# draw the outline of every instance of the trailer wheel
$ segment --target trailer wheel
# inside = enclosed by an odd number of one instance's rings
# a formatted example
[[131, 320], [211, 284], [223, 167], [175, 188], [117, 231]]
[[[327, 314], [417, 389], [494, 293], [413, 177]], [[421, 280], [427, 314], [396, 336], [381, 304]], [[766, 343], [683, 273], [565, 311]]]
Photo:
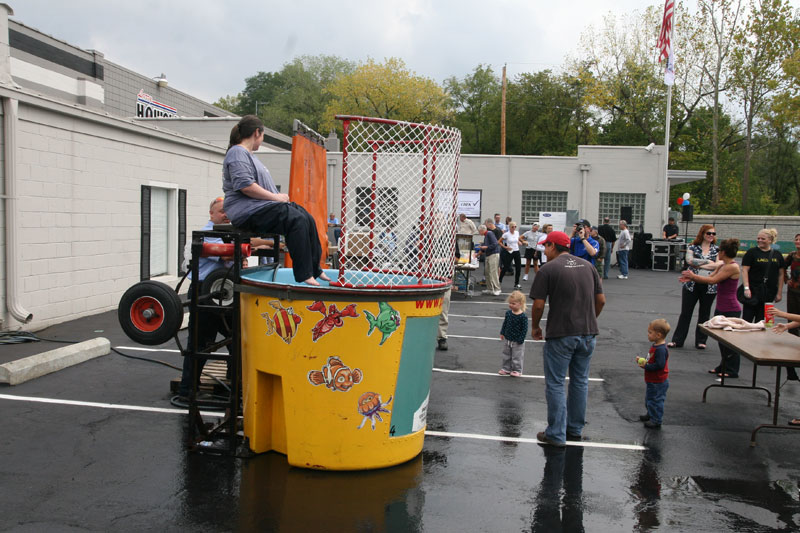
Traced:
[[129, 288], [123, 295], [118, 306], [118, 319], [123, 330], [130, 339], [138, 343], [146, 345], [157, 345], [168, 341], [177, 333], [183, 320], [183, 306], [179, 297], [173, 289], [164, 283], [147, 280], [138, 283]]
[[206, 276], [202, 283], [201, 290], [201, 294], [212, 294], [211, 300], [217, 305], [221, 307], [228, 307], [233, 304], [234, 294], [234, 284], [233, 280], [229, 275], [230, 273], [228, 269], [217, 269]]

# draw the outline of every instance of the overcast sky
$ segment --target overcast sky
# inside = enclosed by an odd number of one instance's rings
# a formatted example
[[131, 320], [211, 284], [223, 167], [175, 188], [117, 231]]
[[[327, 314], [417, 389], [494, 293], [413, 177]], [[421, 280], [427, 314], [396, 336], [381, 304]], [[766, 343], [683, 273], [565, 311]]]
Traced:
[[[109, 60], [142, 74], [154, 76], [164, 73], [172, 87], [212, 103], [221, 96], [239, 93], [244, 87], [244, 79], [261, 71], [276, 71], [297, 55], [331, 54], [355, 61], [401, 57], [412, 71], [440, 82], [451, 75], [463, 77], [481, 63], [491, 65], [499, 75], [503, 64], [508, 63], [508, 75], [562, 66], [565, 55], [576, 53], [581, 33], [589, 26], [601, 27], [603, 16], [610, 12], [622, 14], [646, 7], [647, 0], [618, 0], [610, 2], [591, 0], [375, 0], [301, 1], [177, 0], [143, 1], [99, 0], [9, 0], [15, 20], [81, 48], [99, 50]], [[656, 0], [653, 4], [663, 5], [663, 0]]]

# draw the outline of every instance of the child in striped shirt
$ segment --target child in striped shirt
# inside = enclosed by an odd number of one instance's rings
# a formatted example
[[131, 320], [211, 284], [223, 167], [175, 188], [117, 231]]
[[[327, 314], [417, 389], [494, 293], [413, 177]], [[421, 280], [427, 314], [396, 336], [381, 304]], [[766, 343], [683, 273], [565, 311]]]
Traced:
[[506, 300], [510, 308], [506, 312], [499, 338], [504, 342], [502, 366], [498, 373], [503, 376], [520, 377], [523, 369], [524, 349], [524, 343], [528, 330], [528, 318], [525, 313], [526, 303], [526, 296], [521, 291], [513, 291]]

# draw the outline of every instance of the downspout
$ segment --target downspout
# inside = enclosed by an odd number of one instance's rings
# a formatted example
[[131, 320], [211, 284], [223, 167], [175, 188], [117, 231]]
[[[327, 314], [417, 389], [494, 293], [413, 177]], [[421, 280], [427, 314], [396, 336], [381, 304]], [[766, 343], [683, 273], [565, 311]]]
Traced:
[[19, 300], [18, 277], [20, 257], [18, 241], [18, 216], [16, 163], [18, 100], [3, 97], [4, 163], [5, 189], [5, 207], [6, 215], [5, 224], [6, 252], [6, 302], [7, 308], [12, 317], [23, 324], [29, 323], [34, 316], [23, 308]]
[[587, 205], [588, 175], [591, 168], [591, 164], [580, 164], [581, 178], [581, 205], [580, 218], [585, 219], [587, 218], [587, 212], [588, 210]]
[[[5, 202], [5, 248], [6, 270], [6, 305], [9, 313], [17, 321], [27, 325], [34, 317], [19, 302], [18, 275], [21, 255], [19, 251], [18, 234], [17, 174], [16, 169], [18, 101], [10, 98], [2, 98], [3, 115], [4, 171], [5, 189], [3, 198]], [[8, 16], [14, 13], [7, 3], [0, 3], [0, 84], [14, 86], [10, 70], [10, 55], [8, 21]]]

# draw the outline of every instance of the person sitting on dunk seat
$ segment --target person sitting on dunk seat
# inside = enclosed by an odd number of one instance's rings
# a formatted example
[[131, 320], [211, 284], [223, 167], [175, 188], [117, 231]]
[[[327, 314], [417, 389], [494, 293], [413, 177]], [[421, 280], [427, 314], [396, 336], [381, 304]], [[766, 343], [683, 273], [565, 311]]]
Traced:
[[223, 189], [225, 193], [224, 209], [232, 223], [236, 226], [254, 233], [276, 233], [284, 235], [293, 261], [293, 273], [296, 281], [319, 286], [317, 279], [331, 280], [321, 269], [320, 262], [322, 252], [315, 220], [303, 207], [289, 201], [289, 196], [279, 192], [268, 170], [253, 154], [260, 146], [264, 136], [264, 126], [260, 119], [253, 115], [245, 115], [231, 131], [229, 146], [223, 164]]

